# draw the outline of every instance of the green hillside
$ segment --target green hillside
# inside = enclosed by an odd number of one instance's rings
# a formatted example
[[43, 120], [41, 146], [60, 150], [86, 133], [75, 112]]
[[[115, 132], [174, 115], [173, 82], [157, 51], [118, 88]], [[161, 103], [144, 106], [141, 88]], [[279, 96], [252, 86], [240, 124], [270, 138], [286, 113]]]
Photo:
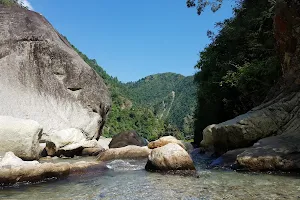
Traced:
[[151, 75], [144, 78], [136, 82], [122, 83], [116, 78], [109, 75], [107, 73], [102, 67], [97, 64], [96, 60], [90, 59], [76, 48], [77, 47], [73, 47], [86, 63], [94, 69], [104, 80], [110, 91], [112, 100], [112, 108], [110, 112], [106, 123], [102, 135], [110, 137], [123, 131], [131, 130], [135, 130], [144, 137], [150, 140], [154, 140], [164, 135], [173, 135], [182, 139], [193, 134], [193, 114], [196, 102], [196, 88], [193, 82], [193, 76], [185, 77], [181, 75], [173, 73], [167, 73]]
[[166, 124], [170, 124], [176, 128], [176, 127], [186, 136], [193, 134], [193, 114], [196, 104], [196, 87], [193, 81], [194, 77], [190, 76], [186, 77], [182, 75], [173, 73], [162, 73], [148, 76], [136, 82], [131, 82], [126, 84], [128, 91], [130, 96], [136, 104], [142, 106], [146, 106], [151, 109], [156, 116], [160, 119], [164, 120]]

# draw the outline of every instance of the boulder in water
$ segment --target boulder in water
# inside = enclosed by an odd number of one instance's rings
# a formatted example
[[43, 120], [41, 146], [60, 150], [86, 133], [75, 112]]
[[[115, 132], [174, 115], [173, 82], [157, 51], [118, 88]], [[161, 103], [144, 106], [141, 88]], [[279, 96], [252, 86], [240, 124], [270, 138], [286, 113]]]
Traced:
[[105, 151], [101, 153], [100, 154], [98, 158], [99, 161], [105, 161], [119, 159], [136, 159], [147, 158], [149, 155], [151, 151], [147, 146], [143, 147], [132, 145], [128, 145], [130, 146], [127, 146], [119, 148], [112, 148]]
[[127, 132], [122, 132], [114, 136], [113, 137], [109, 145], [109, 148], [117, 148], [124, 147], [130, 145], [142, 146], [146, 146], [147, 144], [145, 140], [145, 139], [138, 135], [136, 131], [125, 131]]
[[300, 148], [298, 144], [300, 144], [300, 137], [298, 132], [293, 135], [285, 135], [275, 136], [263, 139], [254, 144], [253, 147], [247, 148], [241, 153], [237, 155], [236, 162], [241, 168], [245, 168], [249, 170], [256, 171], [268, 171], [272, 170], [289, 171], [300, 171]]
[[0, 152], [5, 152], [12, 151], [16, 155], [21, 158], [25, 160], [33, 160], [39, 158], [39, 138], [42, 132], [42, 127], [35, 121], [16, 118], [9, 116], [0, 116]]
[[193, 162], [190, 156], [180, 145], [174, 143], [170, 143], [160, 147], [156, 148], [152, 150], [151, 154], [149, 155], [147, 165], [146, 163], [145, 169], [149, 171], [161, 171], [182, 170], [195, 170], [195, 167]]

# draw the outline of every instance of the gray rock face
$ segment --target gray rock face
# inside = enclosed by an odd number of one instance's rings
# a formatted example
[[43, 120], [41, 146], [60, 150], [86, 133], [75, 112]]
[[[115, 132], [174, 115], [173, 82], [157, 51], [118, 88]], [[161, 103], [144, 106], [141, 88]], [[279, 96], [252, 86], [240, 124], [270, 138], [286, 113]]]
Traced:
[[229, 150], [251, 146], [260, 139], [275, 135], [279, 135], [283, 134], [287, 135], [292, 134], [300, 130], [300, 119], [297, 113], [299, 113], [299, 107], [300, 93], [296, 92], [294, 92], [287, 94], [280, 94], [277, 98], [251, 110], [250, 112], [233, 119], [217, 125], [212, 128], [212, 133], [215, 153], [222, 154]]
[[37, 13], [16, 7], [6, 7], [0, 4], [0, 112], [1, 114], [21, 118], [34, 120], [40, 123], [43, 127], [44, 133], [48, 135], [55, 131], [70, 128], [76, 128], [81, 130], [87, 139], [98, 139], [110, 108], [111, 101], [108, 90], [101, 77], [98, 76], [95, 71], [88, 66], [72, 48], [70, 44], [56, 31], [44, 17]]
[[10, 151], [19, 157], [25, 160], [31, 160], [38, 159], [40, 150], [39, 142], [39, 138], [42, 132], [41, 126], [36, 122], [32, 120], [27, 120], [15, 118], [8, 116], [0, 116], [0, 152], [6, 152]]
[[265, 138], [255, 143], [253, 147], [247, 149], [238, 155], [236, 160], [238, 164], [242, 167], [252, 170], [258, 171], [273, 170], [281, 170], [283, 171], [300, 170], [300, 148], [298, 144], [300, 143], [300, 137], [298, 133], [293, 135], [284, 135]]

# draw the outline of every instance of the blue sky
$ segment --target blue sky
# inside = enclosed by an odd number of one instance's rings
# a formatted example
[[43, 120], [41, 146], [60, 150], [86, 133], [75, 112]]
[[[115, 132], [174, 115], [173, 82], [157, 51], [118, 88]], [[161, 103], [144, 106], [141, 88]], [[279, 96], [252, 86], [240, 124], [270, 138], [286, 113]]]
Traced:
[[233, 0], [225, 0], [222, 9], [213, 14], [208, 8], [203, 15], [198, 16], [195, 9], [188, 9], [185, 4], [185, 0], [116, 0], [112, 1], [104, 0], [87, 0], [83, 1], [75, 0], [28, 0], [35, 11], [39, 12], [46, 17], [59, 32], [67, 37], [70, 41], [75, 46], [89, 57], [96, 59], [99, 64], [111, 75], [118, 78], [121, 82], [135, 81], [148, 75], [156, 73], [171, 72], [179, 73], [185, 75], [192, 75], [196, 72], [194, 66], [199, 58], [199, 52], [210, 42], [206, 35], [207, 30], [212, 30], [215, 23], [231, 16]]

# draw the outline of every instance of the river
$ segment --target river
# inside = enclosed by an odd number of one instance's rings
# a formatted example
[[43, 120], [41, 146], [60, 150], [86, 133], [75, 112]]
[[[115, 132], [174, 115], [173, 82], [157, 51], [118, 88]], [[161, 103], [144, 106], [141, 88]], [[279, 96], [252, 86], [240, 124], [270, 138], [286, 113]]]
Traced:
[[[85, 174], [79, 174], [60, 180], [49, 180], [34, 184], [30, 183], [23, 183], [8, 187], [0, 188], [0, 199], [11, 200], [41, 200], [45, 199], [66, 200], [72, 199], [81, 200], [143, 200], [175, 200], [179, 199], [186, 200], [191, 200], [238, 199], [250, 200], [253, 199], [265, 200], [286, 199], [300, 199], [300, 176], [295, 174], [242, 173], [228, 170], [206, 169], [206, 165], [209, 160], [205, 159], [199, 155], [194, 159], [199, 177], [173, 175], [145, 172], [144, 167], [146, 160], [117, 160], [106, 163], [110, 170], [95, 171]], [[77, 160], [90, 160], [94, 158], [80, 158]]]

